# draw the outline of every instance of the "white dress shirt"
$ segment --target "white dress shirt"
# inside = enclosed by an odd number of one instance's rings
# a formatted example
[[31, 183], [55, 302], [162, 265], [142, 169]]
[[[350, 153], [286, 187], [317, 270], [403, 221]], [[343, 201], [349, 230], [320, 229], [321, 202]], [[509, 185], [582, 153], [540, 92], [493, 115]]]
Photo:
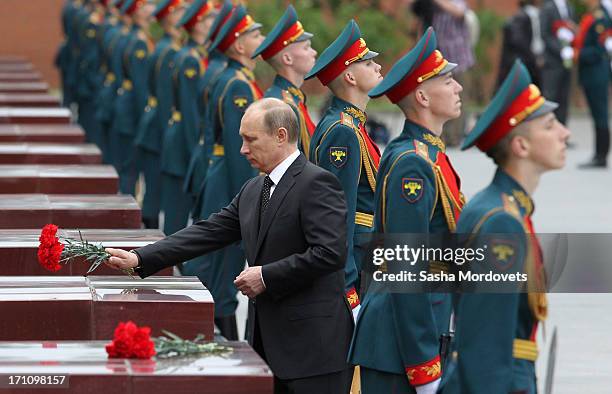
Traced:
[[554, 0], [554, 2], [559, 12], [561, 18], [564, 19], [569, 19], [569, 13], [567, 5], [566, 0]]
[[[283, 176], [288, 169], [299, 156], [301, 151], [297, 150], [295, 151], [286, 158], [272, 170], [268, 176], [271, 178], [272, 184], [270, 190], [270, 198], [274, 191], [276, 186], [280, 181]], [[261, 271], [260, 274], [261, 281], [265, 289], [266, 287], [265, 282], [263, 276], [263, 271]]]
[[272, 170], [268, 176], [269, 176], [273, 183], [270, 190], [270, 198], [274, 191], [276, 186], [280, 181], [283, 176], [287, 170], [300, 155], [300, 151], [296, 150], [286, 158]]

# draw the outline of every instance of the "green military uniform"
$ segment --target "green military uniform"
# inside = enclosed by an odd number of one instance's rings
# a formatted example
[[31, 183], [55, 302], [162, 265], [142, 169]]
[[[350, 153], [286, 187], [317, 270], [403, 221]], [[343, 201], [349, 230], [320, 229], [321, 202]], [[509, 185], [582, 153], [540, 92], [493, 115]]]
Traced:
[[[241, 119], [247, 107], [254, 101], [262, 97], [262, 93], [257, 86], [251, 71], [235, 60], [229, 59], [226, 67], [219, 76], [211, 91], [210, 101], [213, 105], [209, 118], [213, 144], [212, 155], [202, 191], [200, 217], [207, 217], [225, 207], [238, 192], [246, 180], [256, 175], [255, 171], [240, 153], [242, 142], [239, 132]], [[198, 270], [199, 276], [207, 281], [205, 284], [212, 294], [215, 301], [215, 316], [216, 322], [225, 337], [237, 339], [237, 332], [234, 314], [238, 303], [236, 298], [237, 290], [233, 282], [235, 278], [245, 266], [245, 255], [240, 245], [232, 245], [219, 251], [205, 255]], [[262, 26], [252, 21], [243, 6], [238, 6], [222, 27], [210, 49], [225, 52], [237, 36], [235, 30], [239, 23], [245, 22], [245, 27], [241, 34], [257, 29]]]
[[[505, 294], [467, 293], [460, 295], [457, 302], [456, 337], [455, 349], [449, 369], [453, 370], [444, 388], [444, 393], [503, 393], [518, 392], [532, 394], [537, 392], [535, 369], [537, 350], [535, 340], [538, 324], [546, 315], [546, 299], [543, 293], [520, 293], [517, 291]], [[529, 289], [542, 289], [543, 273], [541, 250], [536, 237], [532, 235], [535, 231], [531, 219], [534, 208], [531, 198], [521, 185], [502, 168], [498, 169], [491, 184], [472, 199], [463, 210], [457, 226], [457, 233], [469, 234], [475, 247], [488, 247], [486, 264], [499, 267], [505, 272], [527, 273]], [[557, 108], [557, 104], [544, 99], [535, 85], [531, 84], [531, 78], [525, 66], [518, 60], [497, 93], [464, 142], [462, 150], [475, 145], [484, 152], [489, 151], [518, 124], [552, 112]]]
[[[113, 159], [111, 155], [110, 134], [110, 128], [112, 120], [112, 112], [114, 100], [118, 86], [117, 73], [120, 68], [121, 64], [117, 64], [117, 60], [115, 56], [115, 49], [121, 38], [124, 28], [122, 23], [114, 17], [109, 16], [105, 20], [105, 26], [100, 34], [101, 35], [100, 52], [100, 78], [103, 82], [96, 98], [96, 107], [95, 118], [98, 122], [100, 126], [100, 146], [103, 156], [103, 162], [109, 164], [113, 164]], [[114, 2], [112, 6], [116, 6], [120, 2]]]
[[[417, 386], [435, 382], [442, 374], [438, 338], [448, 330], [451, 313], [451, 297], [447, 294], [390, 292], [384, 288], [385, 283], [373, 281], [362, 303], [349, 355], [349, 363], [361, 366], [361, 388], [363, 394], [387, 392], [414, 393]], [[374, 229], [377, 234], [447, 234], [454, 231], [463, 203], [459, 178], [452, 166], [440, 138], [424, 127], [406, 118], [403, 132], [386, 147], [380, 166], [376, 184]], [[437, 42], [434, 30], [429, 28], [415, 47], [395, 64], [382, 82], [369, 93], [372, 98], [386, 94], [394, 104], [414, 90], [418, 84], [451, 71], [456, 65], [448, 62], [436, 48]], [[430, 263], [430, 271], [446, 270], [448, 267]]]
[[121, 154], [123, 150], [120, 140], [120, 136], [116, 129], [115, 112], [116, 107], [115, 102], [119, 92], [123, 89], [123, 80], [125, 72], [123, 61], [125, 50], [131, 36], [132, 27], [124, 24], [118, 24], [120, 26], [110, 38], [107, 49], [109, 53], [109, 71], [106, 76], [102, 89], [98, 98], [98, 107], [96, 113], [96, 117], [100, 122], [102, 126], [102, 132], [106, 137], [109, 163], [113, 165], [119, 173]]
[[[206, 70], [199, 81], [198, 92], [199, 128], [198, 143], [192, 152], [183, 190], [194, 198], [192, 216], [194, 220], [206, 218], [200, 216], [201, 200], [203, 196], [202, 189], [208, 168], [214, 144], [214, 134], [212, 130], [210, 116], [216, 106], [210, 100], [213, 88], [222, 72], [226, 68], [228, 59], [220, 50], [214, 49], [208, 54]], [[229, 17], [233, 9], [231, 1], [225, 1], [220, 7], [211, 27], [206, 42], [210, 45], [215, 39], [224, 23]], [[197, 275], [197, 268], [200, 263], [184, 264], [184, 272], [193, 275]]]
[[[148, 97], [147, 81], [148, 65], [148, 58], [152, 44], [146, 32], [139, 26], [134, 24], [127, 38], [122, 54], [122, 64], [123, 76], [121, 86], [117, 91], [117, 96], [114, 103], [113, 120], [110, 133], [115, 136], [116, 165], [119, 176], [119, 189], [121, 193], [135, 195], [135, 188], [138, 174], [136, 167], [136, 150], [134, 144], [134, 138], [140, 117], [146, 105]], [[125, 15], [131, 16], [142, 4], [135, 0], [125, 0], [120, 11]]]
[[[143, 172], [146, 186], [142, 208], [143, 222], [147, 228], [159, 228], [158, 218], [161, 205], [161, 152], [164, 132], [170, 119], [173, 101], [173, 95], [172, 76], [174, 72], [174, 59], [180, 47], [167, 31], [156, 44], [155, 49], [149, 56], [148, 64], [147, 103], [140, 118], [134, 141], [138, 151], [138, 169]], [[152, 15], [158, 19], [166, 16], [175, 4], [175, 0], [166, 0], [159, 3]]]
[[[345, 291], [352, 308], [358, 307], [359, 273], [361, 269], [362, 251], [356, 240], [365, 233], [370, 233], [373, 227], [374, 197], [380, 154], [378, 148], [365, 131], [366, 113], [353, 104], [334, 96], [331, 105], [317, 126], [310, 141], [309, 154], [310, 161], [335, 174], [341, 182], [347, 203], [348, 254], [345, 269]], [[306, 78], [308, 79], [318, 75], [324, 85], [328, 84], [353, 62], [369, 60], [379, 54], [369, 50], [361, 36], [359, 28], [352, 19], [335, 41], [323, 52]], [[338, 59], [351, 58], [338, 67]], [[332, 68], [336, 68], [330, 77], [328, 74]]]
[[612, 21], [605, 8], [601, 6], [595, 10], [586, 14], [582, 18], [575, 45], [578, 52], [578, 74], [580, 84], [583, 88], [595, 126], [595, 154], [592, 164], [606, 166], [610, 143], [609, 118], [609, 99], [608, 94], [611, 78], [610, 58], [604, 45], [605, 38], [609, 36], [612, 28]]
[[[182, 49], [177, 52], [174, 61], [175, 67], [173, 77], [174, 103], [170, 120], [164, 133], [161, 156], [162, 190], [162, 208], [164, 212], [164, 232], [169, 235], [185, 227], [188, 221], [193, 202], [191, 196], [184, 192], [183, 187], [193, 149], [197, 146], [200, 122], [197, 101], [199, 81], [205, 70], [205, 63], [206, 51], [190, 37]], [[195, 0], [185, 13], [177, 26], [183, 26], [195, 24], [199, 14], [211, 12], [211, 5], [205, 1]]]
[[[271, 97], [280, 99], [291, 105], [298, 117], [300, 129], [298, 143], [299, 148], [307, 157], [309, 153], [310, 140], [315, 130], [316, 126], [310, 117], [306, 104], [306, 97], [302, 90], [281, 75], [276, 75], [272, 85], [265, 93], [263, 97]], [[267, 60], [274, 56], [287, 46], [296, 43], [309, 40], [314, 36], [310, 33], [305, 31], [298, 19], [295, 8], [290, 4], [283, 15], [259, 47], [258, 47], [251, 58], [255, 58], [261, 55], [264, 60]]]
[[100, 145], [101, 128], [99, 123], [95, 118], [96, 96], [102, 84], [98, 71], [100, 66], [100, 56], [98, 35], [104, 17], [90, 5], [87, 7], [82, 7], [78, 17], [78, 26], [77, 24], [79, 53], [78, 60], [76, 92], [76, 100], [78, 104], [78, 122], [83, 128], [86, 133], [87, 141]]
[[66, 0], [62, 9], [61, 18], [63, 31], [65, 38], [59, 49], [55, 59], [55, 64], [60, 72], [62, 88], [62, 105], [68, 108], [74, 100], [74, 90], [75, 86], [74, 75], [74, 68], [73, 43], [74, 37], [73, 16], [79, 6], [79, 2], [75, 0]]

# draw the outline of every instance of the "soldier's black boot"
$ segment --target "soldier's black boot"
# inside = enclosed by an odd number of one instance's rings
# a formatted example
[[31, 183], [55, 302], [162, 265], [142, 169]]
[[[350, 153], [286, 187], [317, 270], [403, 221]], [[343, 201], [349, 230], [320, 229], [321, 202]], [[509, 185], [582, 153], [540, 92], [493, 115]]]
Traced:
[[594, 158], [590, 161], [586, 163], [579, 165], [579, 169], [600, 168], [607, 168], [607, 156], [609, 151], [610, 141], [610, 134], [608, 128], [597, 128], [596, 133], [596, 152]]
[[217, 317], [214, 319], [215, 325], [219, 328], [221, 335], [230, 341], [238, 341], [238, 335], [237, 324], [235, 315], [228, 315], [230, 316]]

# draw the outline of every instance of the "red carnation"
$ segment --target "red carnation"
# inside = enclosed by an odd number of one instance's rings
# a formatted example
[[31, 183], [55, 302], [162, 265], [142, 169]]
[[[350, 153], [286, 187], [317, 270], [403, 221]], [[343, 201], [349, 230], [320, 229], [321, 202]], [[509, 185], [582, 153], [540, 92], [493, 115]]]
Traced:
[[110, 358], [134, 358], [147, 359], [155, 355], [155, 351], [154, 344], [150, 337], [150, 327], [139, 327], [131, 321], [119, 323], [114, 332], [114, 337], [112, 342], [106, 346], [106, 351]]
[[60, 262], [62, 253], [64, 249], [64, 245], [58, 241], [60, 240], [56, 235], [58, 228], [56, 225], [48, 224], [43, 227], [39, 239], [40, 243], [37, 255], [38, 255], [38, 260], [42, 267], [52, 272], [58, 271], [61, 267]]

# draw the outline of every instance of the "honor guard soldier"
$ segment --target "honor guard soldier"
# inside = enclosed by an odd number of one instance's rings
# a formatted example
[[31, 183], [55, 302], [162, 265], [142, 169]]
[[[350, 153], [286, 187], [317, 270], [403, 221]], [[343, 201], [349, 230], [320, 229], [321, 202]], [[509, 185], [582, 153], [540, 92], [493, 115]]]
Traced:
[[607, 157], [609, 152], [610, 142], [609, 117], [609, 90], [611, 75], [610, 53], [612, 52], [612, 21], [609, 14], [612, 10], [607, 10], [599, 0], [587, 0], [588, 11], [581, 20], [578, 33], [574, 43], [578, 62], [578, 78], [585, 94], [594, 124], [595, 132], [595, 154], [591, 161], [581, 165], [580, 168], [607, 168]]
[[361, 36], [360, 30], [355, 21], [351, 20], [338, 37], [320, 56], [306, 78], [318, 77], [322, 84], [329, 87], [333, 94], [332, 103], [315, 129], [309, 148], [309, 157], [310, 161], [335, 174], [339, 179], [343, 189], [347, 203], [348, 256], [345, 268], [345, 291], [355, 317], [359, 310], [359, 274], [361, 266], [361, 249], [355, 242], [359, 235], [373, 231], [374, 193], [380, 157], [379, 149], [369, 136], [365, 128], [366, 116], [365, 110], [369, 99], [368, 92], [378, 84], [382, 78], [380, 73], [381, 67], [372, 60], [378, 53], [370, 50]]
[[100, 127], [100, 139], [101, 143], [100, 147], [103, 155], [103, 162], [107, 164], [114, 164], [114, 159], [112, 155], [112, 150], [110, 136], [110, 130], [112, 119], [112, 113], [114, 100], [118, 86], [117, 73], [121, 67], [114, 56], [116, 47], [122, 36], [122, 32], [125, 28], [119, 12], [123, 0], [109, 0], [107, 8], [110, 15], [106, 20], [106, 26], [101, 38], [101, 53], [100, 78], [103, 82], [96, 98], [96, 107], [95, 118], [98, 122]]
[[147, 81], [148, 67], [148, 56], [153, 50], [154, 45], [147, 32], [152, 5], [148, 5], [145, 0], [127, 0], [122, 4], [121, 13], [128, 17], [132, 18], [132, 27], [122, 53], [122, 62], [123, 72], [122, 85], [118, 90], [114, 105], [112, 131], [116, 138], [117, 160], [117, 169], [119, 176], [119, 189], [121, 193], [135, 195], [135, 188], [138, 175], [136, 164], [136, 150], [134, 144], [134, 138], [140, 117], [146, 105], [148, 97]]
[[174, 63], [173, 81], [174, 101], [172, 111], [169, 122], [164, 133], [161, 156], [162, 190], [162, 209], [164, 213], [164, 232], [168, 235], [172, 234], [186, 226], [192, 206], [192, 198], [184, 192], [183, 186], [192, 152], [196, 145], [200, 122], [197, 100], [199, 81], [206, 68], [206, 51], [202, 46], [206, 38], [213, 19], [213, 5], [205, 0], [196, 0], [188, 7], [177, 26], [184, 28], [188, 35], [188, 40], [182, 49], [175, 54]]
[[[246, 109], [252, 102], [261, 98], [262, 93], [255, 81], [253, 73], [256, 63], [251, 56], [264, 39], [260, 31], [261, 24], [255, 22], [242, 6], [237, 6], [221, 28], [210, 48], [211, 52], [218, 49], [228, 57], [227, 67], [222, 71], [212, 89], [210, 98], [211, 110], [209, 121], [212, 132], [212, 155], [200, 200], [203, 205], [200, 209], [201, 217], [207, 217], [225, 207], [238, 192], [246, 180], [256, 175], [256, 172], [241, 154], [242, 139], [239, 134], [241, 119]], [[237, 289], [233, 281], [245, 266], [245, 255], [240, 245], [234, 244], [216, 252], [203, 256], [198, 271], [198, 276], [205, 279], [215, 301], [215, 323], [223, 336], [230, 340], [238, 339], [235, 313], [238, 303], [236, 297]]]
[[[132, 30], [135, 29], [131, 15], [127, 15], [121, 11], [128, 0], [120, 1], [119, 16], [121, 21], [119, 29], [109, 44], [110, 58], [110, 71], [107, 75], [105, 80], [104, 87], [100, 92], [99, 101], [99, 105], [97, 109], [96, 116], [101, 122], [103, 126], [102, 132], [104, 133], [104, 125], [108, 126], [107, 137], [110, 162], [120, 174], [120, 164], [122, 148], [120, 140], [120, 136], [116, 129], [115, 112], [116, 107], [115, 102], [119, 93], [124, 91], [123, 80], [125, 72], [124, 62], [124, 53], [127, 45], [131, 37]], [[107, 87], [114, 90], [108, 91]]]
[[281, 99], [292, 106], [299, 118], [300, 132], [298, 148], [308, 156], [311, 138], [316, 126], [313, 122], [306, 106], [306, 97], [300, 88], [303, 84], [305, 75], [311, 70], [315, 63], [317, 53], [311, 46], [312, 34], [305, 31], [293, 6], [289, 5], [286, 11], [260, 46], [253, 55], [254, 58], [261, 55], [263, 59], [268, 62], [277, 73], [272, 85], [265, 93], [264, 97], [271, 97]]
[[[211, 109], [216, 108], [210, 101], [211, 90], [221, 73], [227, 65], [227, 56], [217, 49], [208, 52], [208, 64], [206, 70], [199, 81], [198, 94], [197, 100], [200, 120], [198, 134], [198, 142], [192, 153], [184, 185], [184, 191], [190, 195], [193, 199], [192, 216], [194, 220], [206, 219], [200, 215], [202, 192], [200, 192], [207, 172], [213, 148], [210, 115]], [[232, 1], [226, 0], [215, 11], [216, 15], [206, 40], [208, 47], [214, 41], [221, 28], [230, 16], [233, 9]], [[198, 275], [186, 267], [190, 264], [183, 264], [183, 271], [184, 275]]]
[[[505, 272], [527, 272], [527, 288], [504, 294], [465, 292], [460, 295], [457, 309], [456, 344], [451, 361], [455, 368], [444, 388], [444, 393], [520, 393], [533, 394], [537, 393], [535, 363], [538, 353], [535, 341], [538, 324], [546, 318], [547, 308], [541, 251], [531, 218], [535, 207], [531, 198], [543, 172], [564, 167], [566, 144], [570, 133], [556, 118], [553, 112], [558, 104], [546, 100], [532, 82], [526, 67], [517, 61], [495, 96], [465, 140], [462, 149], [476, 146], [494, 160], [498, 167], [491, 184], [472, 199], [463, 210], [457, 226], [457, 233], [468, 234], [478, 245], [487, 245], [486, 264], [503, 268]], [[494, 238], [489, 241], [484, 238], [487, 233]]]
[[[415, 46], [393, 66], [382, 82], [370, 92], [370, 97], [386, 96], [401, 109], [406, 118], [403, 130], [386, 148], [380, 164], [376, 191], [374, 228], [376, 233], [447, 234], [454, 231], [463, 205], [463, 197], [460, 191], [460, 181], [445, 152], [445, 146], [440, 138], [445, 123], [460, 116], [461, 108], [460, 94], [462, 87], [453, 78], [451, 72], [457, 65], [447, 61], [437, 47], [436, 33], [430, 27]], [[449, 294], [392, 292], [384, 289], [382, 282], [372, 282], [363, 302], [357, 322], [349, 357], [350, 364], [361, 366], [361, 393], [436, 393], [442, 374], [439, 339], [448, 330], [451, 313], [451, 298]], [[430, 263], [429, 272], [445, 269]]]
[[76, 83], [75, 79], [76, 75], [75, 61], [75, 57], [78, 53], [75, 41], [74, 20], [74, 16], [80, 5], [80, 1], [74, 0], [66, 0], [62, 9], [61, 17], [63, 30], [65, 38], [59, 49], [55, 59], [55, 64], [60, 72], [62, 88], [62, 105], [69, 108], [75, 99], [74, 92]]
[[160, 154], [162, 145], [163, 135], [170, 118], [173, 100], [172, 77], [174, 70], [174, 58], [180, 47], [180, 31], [175, 26], [182, 16], [184, 9], [183, 0], [164, 0], [159, 3], [152, 14], [160, 24], [164, 31], [162, 38], [157, 42], [153, 53], [149, 55], [148, 68], [148, 99], [140, 118], [134, 142], [138, 151], [138, 161], [139, 171], [143, 172], [145, 183], [145, 191], [142, 208], [142, 220], [146, 228], [159, 228], [158, 218], [161, 204], [161, 163]]
[[99, 145], [100, 135], [100, 128], [99, 123], [95, 118], [95, 100], [101, 84], [100, 78], [98, 72], [100, 66], [98, 38], [98, 31], [103, 21], [104, 15], [97, 7], [97, 3], [93, 1], [84, 2], [76, 14], [75, 28], [77, 33], [78, 57], [75, 59], [78, 63], [76, 69], [76, 86], [74, 92], [76, 101], [78, 105], [78, 122], [84, 129], [88, 141]]

